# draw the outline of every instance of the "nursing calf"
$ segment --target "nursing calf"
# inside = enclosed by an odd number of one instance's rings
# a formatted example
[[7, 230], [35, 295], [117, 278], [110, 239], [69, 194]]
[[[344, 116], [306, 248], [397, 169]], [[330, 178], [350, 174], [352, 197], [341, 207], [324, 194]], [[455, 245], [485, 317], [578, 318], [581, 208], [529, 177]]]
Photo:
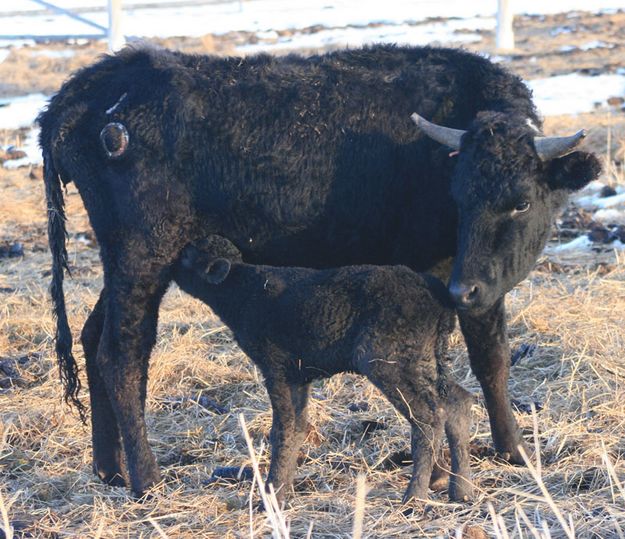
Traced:
[[454, 313], [449, 307], [448, 293], [441, 282], [430, 276], [416, 273], [403, 266], [354, 266], [327, 270], [249, 265], [241, 262], [240, 252], [227, 240], [216, 235], [185, 248], [176, 278], [182, 289], [207, 303], [231, 330], [240, 346], [262, 372], [273, 409], [271, 465], [267, 481], [273, 484], [281, 501], [292, 484], [298, 451], [307, 434], [307, 404], [311, 381], [343, 372], [355, 372], [366, 376], [411, 424], [413, 472], [403, 500], [425, 497], [444, 429], [449, 442], [452, 464], [449, 495], [452, 500], [465, 501], [471, 496], [468, 444], [471, 395], [448, 377], [445, 355], [449, 335], [454, 325]]

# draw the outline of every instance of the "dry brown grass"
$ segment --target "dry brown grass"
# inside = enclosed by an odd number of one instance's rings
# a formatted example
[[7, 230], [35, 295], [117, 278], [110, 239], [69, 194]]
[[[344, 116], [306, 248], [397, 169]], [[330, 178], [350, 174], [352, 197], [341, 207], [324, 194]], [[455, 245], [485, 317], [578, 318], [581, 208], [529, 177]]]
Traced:
[[[304, 447], [295, 492], [283, 513], [293, 537], [351, 537], [358, 505], [364, 537], [452, 537], [465, 525], [467, 538], [485, 530], [490, 537], [548, 537], [566, 537], [565, 526], [577, 537], [618, 537], [625, 532], [624, 462], [625, 454], [625, 368], [623, 326], [625, 318], [625, 266], [614, 259], [611, 266], [594, 270], [579, 266], [562, 273], [536, 272], [509, 295], [511, 345], [537, 344], [536, 351], [513, 368], [511, 394], [525, 403], [540, 402], [545, 407], [535, 415], [517, 416], [530, 442], [537, 437], [541, 466], [535, 471], [495, 461], [486, 448], [491, 446], [487, 417], [481, 399], [474, 407], [473, 466], [478, 495], [473, 505], [448, 504], [444, 493], [432, 494], [432, 503], [406, 515], [399, 501], [410, 469], [388, 469], [389, 456], [409, 448], [408, 426], [366, 380], [352, 375], [337, 376], [314, 387], [311, 414], [314, 427]], [[0, 180], [7, 200], [1, 208], [12, 213], [1, 223], [0, 238], [25, 241], [27, 257], [0, 261], [2, 295], [0, 310], [0, 357], [30, 356], [20, 367], [22, 386], [0, 392], [0, 527], [4, 506], [12, 523], [37, 537], [67, 536], [96, 537], [262, 537], [272, 532], [266, 513], [250, 512], [249, 497], [254, 485], [208, 482], [215, 466], [250, 464], [250, 456], [237, 415], [244, 415], [256, 453], [263, 473], [268, 463], [267, 438], [272, 417], [259, 373], [234, 344], [229, 332], [206, 306], [171, 288], [161, 310], [158, 344], [152, 356], [147, 413], [151, 443], [163, 470], [163, 480], [147, 503], [133, 501], [126, 490], [107, 487], [95, 479], [90, 470], [90, 433], [60, 401], [61, 393], [52, 352], [53, 325], [47, 298], [49, 255], [45, 250], [40, 183], [27, 178], [27, 171], [0, 172]], [[102, 283], [97, 250], [74, 239], [75, 232], [87, 230], [86, 216], [74, 191], [69, 187], [70, 250], [74, 276], [65, 287], [73, 333], [77, 336]], [[466, 387], [479, 395], [478, 385], [469, 370], [460, 335], [455, 333], [451, 349], [457, 376]], [[219, 416], [197, 404], [202, 393], [229, 409]], [[378, 421], [386, 427], [363, 437], [363, 421]], [[362, 509], [362, 485], [357, 497], [358, 474], [365, 474], [368, 491]], [[349, 403], [368, 401], [369, 411], [349, 412]]]

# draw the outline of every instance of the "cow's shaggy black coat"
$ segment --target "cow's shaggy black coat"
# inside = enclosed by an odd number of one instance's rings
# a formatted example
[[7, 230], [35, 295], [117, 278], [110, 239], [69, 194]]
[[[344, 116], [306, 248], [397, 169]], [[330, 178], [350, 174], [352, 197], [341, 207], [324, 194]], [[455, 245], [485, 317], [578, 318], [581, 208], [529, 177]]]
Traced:
[[450, 499], [461, 501], [470, 498], [469, 465], [469, 419], [472, 399], [470, 394], [448, 377], [445, 353], [455, 317], [447, 290], [439, 280], [426, 274], [417, 274], [404, 266], [353, 266], [325, 270], [251, 265], [240, 262], [238, 250], [228, 241], [218, 236], [212, 236], [183, 250], [181, 270], [174, 275], [183, 290], [207, 303], [231, 330], [240, 346], [261, 370], [273, 409], [271, 436], [272, 450], [268, 480], [278, 491], [281, 500], [293, 482], [297, 454], [307, 434], [307, 404], [310, 382], [342, 372], [354, 372], [367, 376], [411, 424], [413, 473], [403, 500], [426, 497], [434, 460], [444, 429], [449, 441], [452, 466], [449, 493]]
[[[521, 461], [516, 444], [523, 443], [510, 407], [508, 389], [509, 356], [503, 295], [528, 273], [548, 236], [550, 223], [569, 191], [579, 188], [598, 174], [598, 160], [582, 151], [543, 163], [536, 153], [528, 118], [540, 126], [527, 87], [516, 77], [479, 56], [448, 49], [378, 46], [309, 57], [218, 58], [144, 49], [122, 51], [76, 73], [61, 89], [40, 117], [53, 267], [52, 293], [57, 317], [57, 349], [68, 398], [76, 399], [78, 382], [62, 291], [63, 269], [67, 262], [61, 182], [75, 181], [101, 247], [105, 286], [82, 332], [92, 408], [94, 469], [106, 482], [121, 483], [121, 442], [125, 449], [131, 486], [138, 494], [159, 479], [158, 468], [148, 444], [143, 413], [149, 354], [155, 341], [158, 308], [184, 244], [217, 233], [232, 240], [248, 262], [322, 268], [353, 264], [402, 264], [420, 272], [455, 257], [452, 278], [453, 290], [472, 284], [471, 308], [459, 315], [472, 366], [483, 388], [496, 448], [513, 461]], [[468, 129], [457, 157], [419, 132], [409, 118], [412, 111], [445, 126]]]

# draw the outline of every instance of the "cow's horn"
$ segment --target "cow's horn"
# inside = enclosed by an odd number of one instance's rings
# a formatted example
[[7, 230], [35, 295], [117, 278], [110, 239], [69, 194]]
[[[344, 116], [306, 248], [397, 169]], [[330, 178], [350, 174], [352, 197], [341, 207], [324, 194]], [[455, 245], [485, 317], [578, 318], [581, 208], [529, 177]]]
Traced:
[[586, 131], [582, 129], [574, 135], [566, 137], [535, 137], [534, 142], [535, 148], [538, 155], [542, 161], [547, 161], [559, 157], [561, 157], [573, 151], [586, 135]]
[[437, 125], [428, 121], [416, 113], [412, 113], [411, 117], [419, 129], [429, 137], [438, 142], [456, 150], [460, 150], [461, 139], [466, 131], [458, 129], [450, 128]]

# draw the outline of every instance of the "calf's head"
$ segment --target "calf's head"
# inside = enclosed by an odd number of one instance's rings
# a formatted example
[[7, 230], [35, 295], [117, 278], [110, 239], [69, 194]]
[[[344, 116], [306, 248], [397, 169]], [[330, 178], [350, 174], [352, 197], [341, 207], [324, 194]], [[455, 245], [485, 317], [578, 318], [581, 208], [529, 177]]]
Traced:
[[599, 175], [601, 168], [597, 158], [591, 154], [574, 150], [584, 136], [582, 131], [570, 137], [540, 137], [526, 119], [495, 112], [480, 112], [467, 131], [446, 128], [427, 122], [417, 115], [412, 118], [426, 135], [452, 148], [458, 159], [451, 182], [451, 193], [458, 212], [457, 249], [449, 287], [458, 309], [486, 310], [528, 274], [548, 239], [552, 221], [567, 200], [568, 194], [583, 187]]
[[241, 261], [241, 253], [228, 239], [215, 235], [211, 235], [206, 238], [190, 244], [185, 247], [182, 252], [180, 262], [182, 267], [198, 275], [204, 280], [212, 284], [219, 284], [225, 280], [230, 271], [232, 263]]

